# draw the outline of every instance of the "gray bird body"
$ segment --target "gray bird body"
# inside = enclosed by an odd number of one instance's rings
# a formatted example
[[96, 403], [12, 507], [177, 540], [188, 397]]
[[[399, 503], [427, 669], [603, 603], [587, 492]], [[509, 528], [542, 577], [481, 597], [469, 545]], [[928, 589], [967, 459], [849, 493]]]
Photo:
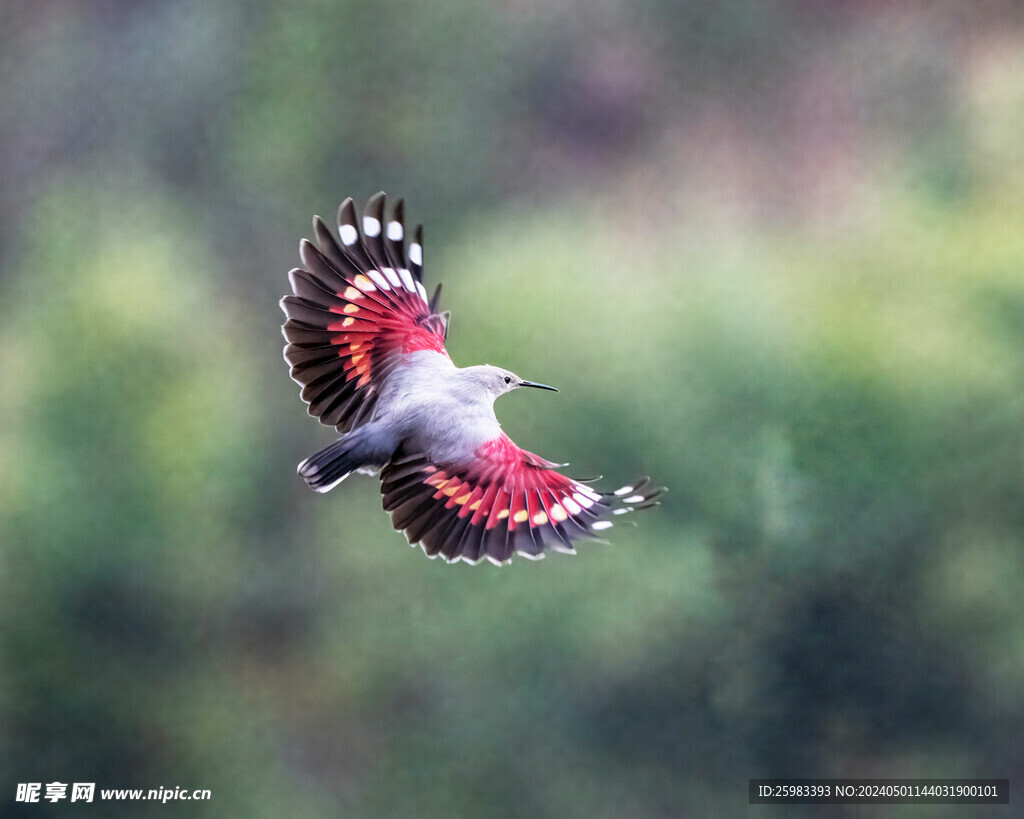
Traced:
[[[448, 356], [427, 349], [401, 355], [381, 386], [374, 412], [369, 420], [354, 428], [335, 444], [335, 453], [341, 453], [338, 444], [345, 443], [345, 455], [354, 465], [343, 475], [326, 483], [312, 483], [316, 491], [327, 492], [354, 470], [373, 475], [389, 461], [399, 447], [424, 454], [433, 464], [469, 464], [483, 445], [498, 438], [501, 433], [501, 426], [494, 412], [494, 401], [502, 394], [522, 386], [544, 386], [525, 381], [509, 371], [488, 365], [457, 368]], [[307, 480], [316, 479], [325, 469], [314, 457], [300, 463], [299, 471]]]

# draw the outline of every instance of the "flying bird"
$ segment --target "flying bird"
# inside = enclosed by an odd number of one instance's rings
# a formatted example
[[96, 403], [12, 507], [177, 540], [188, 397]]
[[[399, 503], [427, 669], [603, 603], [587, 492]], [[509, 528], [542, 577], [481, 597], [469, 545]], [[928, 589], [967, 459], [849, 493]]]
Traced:
[[424, 287], [422, 226], [417, 227], [407, 246], [402, 199], [386, 219], [386, 196], [379, 192], [367, 202], [360, 222], [351, 197], [340, 204], [335, 235], [318, 216], [313, 222], [316, 245], [304, 238], [299, 245], [303, 266], [288, 273], [293, 292], [279, 302], [287, 318], [282, 328], [286, 343], [284, 355], [310, 414], [342, 434], [338, 440], [300, 463], [297, 471], [316, 492], [328, 492], [354, 471], [380, 477], [384, 509], [391, 514], [393, 526], [428, 555], [454, 561], [508, 563], [515, 553], [531, 559], [543, 558], [547, 549], [575, 554], [574, 543], [611, 527], [614, 516], [655, 505], [663, 490], [646, 479], [605, 494], [560, 473], [558, 465], [518, 447], [502, 430], [492, 406], [499, 396], [523, 387], [558, 391], [489, 364], [456, 368], [445, 349], [450, 314], [438, 311], [440, 284], [429, 299]]

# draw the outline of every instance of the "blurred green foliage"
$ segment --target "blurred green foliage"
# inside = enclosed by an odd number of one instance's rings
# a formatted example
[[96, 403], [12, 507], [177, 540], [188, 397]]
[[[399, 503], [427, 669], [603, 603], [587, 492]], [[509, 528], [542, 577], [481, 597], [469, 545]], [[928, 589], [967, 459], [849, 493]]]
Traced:
[[[326, 3], [66, 2], [0, 8], [0, 274], [0, 793], [6, 815], [125, 815], [126, 805], [15, 804], [15, 782], [95, 781], [100, 788], [211, 788], [211, 803], [129, 806], [133, 816], [619, 816], [738, 815], [750, 776], [1011, 777], [1024, 770], [1024, 628], [1018, 596], [1024, 577], [1024, 208], [1024, 34], [1012, 4], [736, 3]], [[294, 463], [332, 438], [305, 414], [281, 357], [279, 298], [309, 216], [380, 188], [407, 197], [412, 218], [427, 222], [427, 278], [444, 282], [456, 363], [491, 362], [561, 388], [561, 393], [503, 398], [497, 412], [520, 445], [614, 483], [649, 473], [672, 489], [663, 506], [574, 557], [475, 569], [426, 561], [391, 530], [372, 481], [353, 478], [327, 497], [314, 496], [293, 474]], [[899, 816], [964, 815], [957, 809], [899, 807]]]

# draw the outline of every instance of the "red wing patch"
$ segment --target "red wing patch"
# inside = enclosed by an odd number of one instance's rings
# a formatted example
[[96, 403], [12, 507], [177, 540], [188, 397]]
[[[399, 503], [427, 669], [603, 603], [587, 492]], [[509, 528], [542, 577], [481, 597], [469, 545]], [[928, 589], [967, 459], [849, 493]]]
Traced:
[[310, 414], [344, 433], [371, 415], [382, 382], [402, 354], [428, 349], [445, 355], [447, 317], [435, 313], [440, 287], [429, 302], [422, 281], [422, 227], [418, 227], [407, 251], [405, 246], [404, 207], [400, 199], [389, 219], [385, 220], [385, 196], [381, 192], [368, 201], [360, 224], [350, 198], [339, 207], [337, 239], [318, 216], [314, 221], [316, 245], [304, 239], [299, 246], [304, 267], [293, 269], [289, 275], [293, 293], [280, 300], [287, 319], [282, 329], [287, 342], [284, 353]]
[[556, 471], [552, 463], [517, 447], [507, 436], [503, 435], [479, 448], [476, 459], [468, 464], [432, 464], [422, 455], [398, 456], [381, 474], [385, 510], [391, 513], [395, 528], [404, 532], [412, 544], [420, 544], [428, 556], [476, 563], [485, 557], [496, 564], [508, 563], [516, 553], [535, 560], [543, 557], [546, 548], [575, 554], [574, 542], [582, 538], [598, 538], [600, 532], [612, 525], [611, 517], [655, 505], [664, 488], [651, 487], [646, 479], [635, 486], [625, 486], [613, 493], [601, 493]]

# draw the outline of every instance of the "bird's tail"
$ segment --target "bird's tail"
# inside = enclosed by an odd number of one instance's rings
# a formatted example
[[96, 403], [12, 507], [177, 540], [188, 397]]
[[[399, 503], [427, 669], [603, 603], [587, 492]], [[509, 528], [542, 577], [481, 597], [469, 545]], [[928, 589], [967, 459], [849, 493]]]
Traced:
[[322, 450], [298, 464], [298, 474], [317, 492], [324, 493], [332, 489], [354, 471], [358, 471], [373, 474], [389, 461], [397, 444], [389, 435], [364, 427], [349, 433]]

